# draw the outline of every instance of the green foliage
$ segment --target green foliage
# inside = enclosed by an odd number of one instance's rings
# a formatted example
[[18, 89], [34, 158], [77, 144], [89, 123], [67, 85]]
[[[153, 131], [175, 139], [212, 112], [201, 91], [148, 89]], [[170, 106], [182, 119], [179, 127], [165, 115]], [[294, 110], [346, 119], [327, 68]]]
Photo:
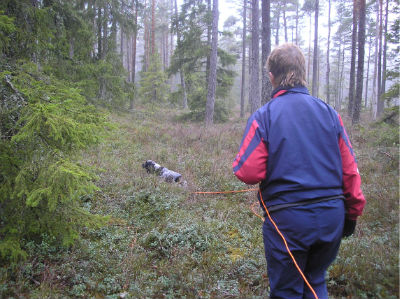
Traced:
[[398, 146], [400, 141], [399, 130], [399, 111], [398, 107], [389, 108], [385, 109], [384, 114], [380, 118], [380, 119], [371, 125], [367, 135], [373, 141], [372, 143], [377, 146], [381, 146], [390, 147]]
[[4, 12], [0, 10], [0, 52], [2, 52], [9, 46], [10, 36], [12, 33], [16, 31], [16, 28], [13, 22], [14, 20], [13, 18], [9, 17], [6, 15], [4, 15]]
[[141, 79], [140, 83], [139, 94], [143, 97], [144, 102], [161, 103], [165, 101], [167, 97], [167, 87], [166, 82], [167, 78], [164, 72], [161, 67], [161, 63], [158, 51], [154, 51], [156, 52], [150, 58], [150, 62], [149, 66], [147, 70], [141, 73]]
[[[131, 32], [136, 28], [132, 22], [133, 18], [130, 10], [123, 11], [119, 1], [98, 1], [95, 6], [90, 5], [83, 7], [81, 1], [38, 1], [33, 5], [32, 1], [26, 0], [19, 1], [7, 0], [0, 2], [0, 50], [10, 61], [19, 59], [33, 61], [47, 74], [73, 83], [90, 102], [104, 106], [115, 108], [124, 107], [132, 88], [125, 80], [126, 74], [121, 62], [121, 58], [116, 52], [116, 20], [124, 28], [125, 32]], [[104, 10], [109, 4], [112, 8], [107, 12], [111, 15], [103, 16], [103, 23], [113, 18], [113, 25], [111, 30], [107, 30], [107, 35], [97, 36], [93, 22], [96, 16], [96, 9], [100, 8]], [[101, 53], [95, 53], [94, 46], [100, 38], [103, 48]]]
[[[207, 26], [211, 25], [211, 17], [204, 4], [193, 1], [188, 1], [182, 6], [182, 11], [175, 22], [172, 30], [176, 30], [176, 24], [178, 24], [178, 29], [182, 37], [175, 50], [171, 61], [171, 65], [168, 71], [170, 75], [178, 73], [181, 68], [184, 70], [189, 107], [191, 111], [183, 116], [183, 119], [188, 119], [196, 121], [203, 121], [205, 116], [205, 107], [207, 96], [207, 72], [204, 71], [207, 63], [207, 58], [210, 54], [210, 49], [205, 34]], [[230, 69], [236, 63], [236, 59], [235, 55], [218, 48], [217, 82], [216, 91], [216, 101], [214, 109], [214, 121], [219, 122], [226, 121], [229, 110], [228, 109], [229, 104], [226, 100], [232, 86], [236, 73]]]
[[[2, 136], [0, 143], [0, 203], [1, 207], [0, 246], [1, 261], [15, 261], [26, 255], [23, 248], [27, 240], [40, 240], [43, 234], [47, 234], [63, 245], [70, 245], [78, 236], [79, 229], [84, 226], [98, 226], [103, 222], [102, 217], [93, 215], [82, 208], [82, 197], [98, 190], [93, 181], [97, 178], [91, 169], [79, 162], [79, 151], [99, 142], [107, 124], [105, 116], [96, 111], [94, 107], [86, 103], [79, 90], [70, 86], [65, 82], [44, 76], [36, 70], [36, 66], [31, 64], [23, 64], [15, 70], [11, 78], [15, 87], [5, 99], [6, 103], [16, 90], [26, 99], [23, 105], [15, 106], [10, 110], [18, 110], [18, 118], [11, 118], [5, 127], [13, 127], [13, 136]], [[6, 73], [1, 73], [3, 79]]]

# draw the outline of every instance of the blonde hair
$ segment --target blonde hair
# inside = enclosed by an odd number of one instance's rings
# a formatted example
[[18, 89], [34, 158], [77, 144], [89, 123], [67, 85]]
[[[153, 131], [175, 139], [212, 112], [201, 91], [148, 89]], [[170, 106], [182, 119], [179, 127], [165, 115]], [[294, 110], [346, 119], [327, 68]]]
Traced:
[[279, 46], [272, 51], [268, 58], [267, 63], [268, 70], [274, 75], [275, 81], [279, 86], [288, 86], [293, 87], [296, 85], [301, 85], [306, 86], [306, 77], [305, 60], [304, 56], [299, 47], [293, 44], [288, 43]]

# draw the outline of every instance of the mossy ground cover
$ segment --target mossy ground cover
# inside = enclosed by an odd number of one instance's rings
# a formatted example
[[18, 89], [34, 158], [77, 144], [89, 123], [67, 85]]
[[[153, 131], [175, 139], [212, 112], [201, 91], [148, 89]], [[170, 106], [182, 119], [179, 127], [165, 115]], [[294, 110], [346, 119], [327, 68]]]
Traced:
[[[200, 123], [183, 123], [175, 110], [143, 109], [127, 114], [112, 114], [112, 120], [118, 126], [101, 145], [86, 152], [83, 161], [96, 168], [100, 178], [96, 184], [101, 190], [83, 200], [82, 204], [91, 212], [111, 216], [108, 225], [96, 230], [82, 230], [82, 239], [69, 249], [57, 248], [45, 240], [40, 244], [29, 244], [29, 258], [12, 269], [5, 267], [0, 269], [0, 297], [63, 298], [268, 298], [268, 285], [261, 230], [262, 222], [250, 211], [250, 205], [256, 200], [255, 192], [221, 195], [194, 195], [193, 191], [214, 191], [248, 189], [232, 175], [231, 166], [244, 130], [245, 121], [235, 118], [223, 124], [217, 124], [207, 129]], [[330, 267], [328, 280], [329, 292], [337, 298], [396, 298], [398, 294], [398, 143], [376, 144], [376, 131], [349, 128], [363, 181], [363, 189], [368, 202], [364, 215], [359, 219], [355, 237], [344, 240], [337, 261]], [[148, 158], [181, 174], [188, 184], [170, 184], [144, 170], [141, 165]]]

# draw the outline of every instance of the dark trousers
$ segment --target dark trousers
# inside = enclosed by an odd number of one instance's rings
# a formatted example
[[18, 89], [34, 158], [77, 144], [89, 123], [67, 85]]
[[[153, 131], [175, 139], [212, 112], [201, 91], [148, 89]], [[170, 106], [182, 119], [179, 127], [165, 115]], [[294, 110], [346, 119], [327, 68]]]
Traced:
[[[271, 216], [284, 236], [295, 259], [320, 299], [328, 298], [325, 276], [326, 270], [336, 257], [340, 244], [343, 229], [345, 212], [344, 203], [340, 198], [328, 201], [282, 209], [271, 214]], [[270, 288], [270, 298], [301, 299], [315, 298], [296, 268], [286, 249], [282, 240], [267, 217], [263, 226], [263, 236]]]

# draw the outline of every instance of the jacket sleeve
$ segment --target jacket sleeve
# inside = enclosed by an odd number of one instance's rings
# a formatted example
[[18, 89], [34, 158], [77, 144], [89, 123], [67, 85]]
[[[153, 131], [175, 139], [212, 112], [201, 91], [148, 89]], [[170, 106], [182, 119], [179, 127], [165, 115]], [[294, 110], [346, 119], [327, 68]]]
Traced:
[[247, 184], [256, 184], [265, 179], [267, 172], [267, 163], [268, 153], [266, 143], [265, 143], [260, 130], [259, 124], [254, 117], [250, 117], [237, 155], [232, 165], [234, 174], [242, 181]]
[[343, 191], [345, 198], [346, 214], [346, 218], [352, 220], [356, 220], [358, 216], [362, 214], [366, 201], [362, 192], [361, 187], [361, 178], [358, 169], [357, 164], [352, 147], [342, 121], [342, 120], [339, 114], [338, 116], [340, 123], [339, 146], [342, 160], [343, 182]]

